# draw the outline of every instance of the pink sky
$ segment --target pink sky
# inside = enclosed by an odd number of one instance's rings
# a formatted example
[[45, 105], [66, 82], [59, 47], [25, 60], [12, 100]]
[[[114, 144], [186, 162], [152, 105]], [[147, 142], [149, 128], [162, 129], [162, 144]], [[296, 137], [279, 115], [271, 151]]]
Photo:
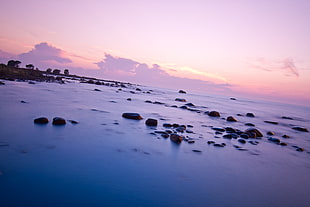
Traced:
[[185, 89], [224, 94], [230, 96], [247, 96], [310, 106], [310, 26], [310, 0], [262, 0], [258, 1], [244, 0], [169, 0], [150, 1], [146, 0], [84, 0], [49, 1], [45, 0], [1, 0], [0, 60], [5, 61], [9, 58], [20, 58], [24, 64], [33, 63], [41, 69], [50, 67], [69, 68], [72, 73], [81, 73], [95, 76], [164, 87], [181, 87]]

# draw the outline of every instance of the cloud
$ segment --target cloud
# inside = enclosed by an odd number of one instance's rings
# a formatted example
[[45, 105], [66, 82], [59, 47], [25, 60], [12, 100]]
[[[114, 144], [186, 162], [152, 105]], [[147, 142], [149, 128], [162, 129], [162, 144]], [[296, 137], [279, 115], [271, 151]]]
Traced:
[[250, 67], [266, 71], [271, 71], [269, 72], [276, 71], [283, 71], [286, 76], [294, 76], [299, 77], [299, 70], [296, 66], [295, 61], [291, 58], [287, 58], [279, 60], [268, 60], [265, 58], [261, 57], [253, 60], [250, 60], [248, 64], [250, 65]]
[[18, 55], [19, 60], [21, 60], [24, 64], [31, 63], [39, 67], [45, 68], [53, 66], [59, 66], [65, 64], [72, 63], [72, 60], [67, 57], [65, 57], [65, 53], [64, 51], [53, 46], [45, 42], [43, 42], [36, 45], [35, 46], [32, 50], [26, 53], [21, 53], [23, 54]]

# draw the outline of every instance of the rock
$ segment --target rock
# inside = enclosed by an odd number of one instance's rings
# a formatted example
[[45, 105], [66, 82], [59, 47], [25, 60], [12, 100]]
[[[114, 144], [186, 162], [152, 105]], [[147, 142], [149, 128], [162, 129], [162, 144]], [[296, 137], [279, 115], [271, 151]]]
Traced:
[[191, 107], [195, 107], [196, 106], [192, 103], [188, 103], [184, 105]]
[[152, 119], [150, 118], [146, 120], [145, 124], [148, 126], [157, 126], [158, 125], [158, 121], [156, 119]]
[[164, 133], [160, 135], [164, 138], [168, 138], [169, 136], [169, 134], [168, 133]]
[[210, 141], [206, 142], [210, 145], [210, 144], [214, 144], [216, 142], [212, 141]]
[[67, 120], [72, 124], [77, 124], [80, 123], [74, 120]]
[[193, 128], [193, 125], [187, 125], [188, 128]]
[[222, 136], [224, 137], [222, 138], [231, 139], [233, 138], [231, 134], [226, 134]]
[[163, 127], [167, 128], [171, 128], [172, 126], [172, 124], [166, 123], [165, 124], [164, 122]]
[[238, 143], [239, 142], [243, 144], [247, 143], [246, 142], [246, 140], [242, 139], [238, 139]]
[[259, 143], [260, 142], [256, 141], [255, 141], [252, 140], [248, 142], [251, 143], [253, 145], [258, 145]]
[[152, 103], [152, 101], [148, 100], [146, 100], [145, 103]]
[[176, 128], [176, 131], [179, 132], [183, 133], [186, 129], [186, 127], [184, 126], [180, 126]]
[[293, 118], [284, 116], [280, 117], [283, 119], [293, 120]]
[[225, 129], [223, 128], [216, 127], [212, 127], [211, 129], [216, 131], [225, 132]]
[[26, 101], [22, 100], [19, 102], [24, 103], [28, 103]]
[[130, 98], [125, 99], [128, 101], [132, 101], [132, 99]]
[[[258, 129], [254, 128], [250, 128], [246, 130], [245, 133], [249, 135], [250, 138], [262, 137], [263, 137], [263, 135]], [[254, 137], [253, 136], [253, 132], [256, 136]]]
[[95, 88], [94, 91], [100, 92], [102, 90]]
[[298, 126], [293, 127], [292, 129], [303, 132], [309, 132], [307, 128], [302, 127]]
[[268, 130], [267, 135], [275, 135], [275, 133], [271, 131], [269, 131]]
[[225, 127], [226, 132], [229, 133], [236, 133], [237, 131], [237, 130], [231, 127]]
[[281, 142], [280, 145], [283, 146], [287, 146], [287, 143], [283, 142]]
[[290, 136], [289, 136], [285, 134], [286, 135], [281, 136], [284, 138], [290, 138]]
[[304, 149], [299, 147], [299, 148], [296, 149], [296, 151], [303, 152], [304, 150]]
[[170, 140], [176, 143], [180, 144], [182, 142], [183, 138], [183, 137], [177, 134], [171, 134], [170, 136]]
[[186, 94], [186, 91], [182, 90], [179, 90], [179, 93]]
[[277, 143], [280, 143], [280, 140], [276, 138], [271, 137], [267, 139], [269, 140], [269, 141]]
[[136, 88], [136, 91], [143, 91], [139, 88]]
[[5, 83], [1, 81], [0, 80], [0, 85], [5, 85]]
[[50, 121], [45, 117], [42, 117], [34, 119], [34, 123], [39, 124], [46, 124]]
[[53, 120], [52, 124], [55, 125], [65, 125], [66, 123], [65, 119], [64, 119], [60, 117], [54, 117]]
[[144, 119], [139, 115], [141, 114], [135, 113], [123, 113], [122, 116], [124, 118], [136, 120], [139, 120]]
[[209, 114], [208, 115], [212, 117], [220, 117], [220, 113], [216, 111], [211, 111], [207, 113]]
[[163, 105], [164, 103], [158, 101], [154, 101], [156, 102], [153, 102], [153, 104]]
[[[244, 133], [239, 135], [241, 136], [239, 137], [246, 139], [250, 138], [250, 136], [248, 134]], [[256, 137], [255, 136], [255, 138], [256, 138]]]
[[269, 121], [263, 121], [266, 123], [277, 125], [278, 123], [279, 122]]
[[188, 109], [188, 107], [184, 105], [179, 108], [183, 109]]
[[195, 141], [193, 140], [189, 140], [188, 143], [191, 144], [195, 143]]
[[238, 120], [231, 116], [229, 116], [229, 118], [228, 116], [226, 120], [230, 122], [237, 122]]
[[252, 113], [247, 113], [246, 116], [249, 117], [254, 117], [256, 116]]
[[249, 126], [253, 126], [254, 128], [255, 124], [250, 123], [247, 123], [244, 125]]
[[219, 147], [225, 147], [225, 144], [223, 143], [220, 144], [216, 143], [212, 146]]
[[191, 151], [201, 153], [203, 151], [194, 149]]
[[187, 129], [186, 132], [187, 133], [195, 133], [191, 130]]
[[176, 98], [175, 101], [184, 102], [186, 102], [186, 99], [178, 98]]
[[176, 128], [180, 126], [180, 125], [175, 123], [171, 126], [174, 128]]
[[230, 100], [238, 100], [235, 98], [231, 97]]
[[31, 81], [29, 81], [28, 84], [35, 84], [35, 82]]

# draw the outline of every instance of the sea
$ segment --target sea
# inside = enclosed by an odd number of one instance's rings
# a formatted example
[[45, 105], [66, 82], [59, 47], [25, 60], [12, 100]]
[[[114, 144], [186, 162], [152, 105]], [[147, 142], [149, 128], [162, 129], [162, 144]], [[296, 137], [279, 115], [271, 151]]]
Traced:
[[[146, 206], [163, 207], [202, 206], [275, 207], [310, 206], [310, 132], [292, 129], [297, 126], [305, 130], [310, 129], [310, 107], [301, 106], [210, 94], [199, 94], [189, 91], [182, 93], [176, 90], [129, 84], [122, 85], [107, 81], [102, 85], [89, 84], [76, 80], [66, 80], [64, 84], [55, 83], [11, 81], [1, 80], [6, 85], [0, 85], [0, 207], [19, 207], [104, 206]], [[244, 132], [250, 128], [257, 128], [264, 136], [246, 139], [225, 137], [226, 133], [218, 130], [228, 127]], [[178, 134], [184, 138], [180, 144], [162, 136], [165, 132]], [[122, 113], [139, 113], [143, 120], [133, 120], [122, 117]], [[164, 127], [163, 124], [177, 124], [186, 126], [185, 132], [178, 132], [174, 127]], [[53, 117], [60, 117], [66, 120], [66, 124], [61, 126], [52, 125]], [[50, 121], [46, 124], [34, 124], [34, 118], [45, 117]], [[146, 119], [157, 119], [158, 126], [146, 126]], [[211, 117], [207, 114], [211, 111], [218, 111], [221, 117]], [[229, 116], [235, 117], [236, 122], [226, 121]], [[249, 117], [246, 113], [252, 113], [255, 117]]]

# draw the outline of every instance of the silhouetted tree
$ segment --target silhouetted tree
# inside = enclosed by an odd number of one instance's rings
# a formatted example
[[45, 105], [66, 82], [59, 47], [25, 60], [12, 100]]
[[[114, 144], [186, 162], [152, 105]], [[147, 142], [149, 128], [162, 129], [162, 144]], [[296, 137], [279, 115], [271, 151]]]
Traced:
[[54, 69], [53, 72], [54, 73], [52, 74], [59, 75], [61, 71], [58, 69]]
[[12, 67], [19, 68], [19, 65], [21, 62], [17, 60], [9, 60], [7, 65], [8, 67]]
[[64, 75], [69, 75], [69, 70], [67, 69], [64, 70]]
[[27, 64], [26, 67], [28, 69], [34, 69], [34, 65], [32, 64]]
[[52, 69], [50, 68], [49, 67], [46, 71], [46, 73], [52, 73]]

